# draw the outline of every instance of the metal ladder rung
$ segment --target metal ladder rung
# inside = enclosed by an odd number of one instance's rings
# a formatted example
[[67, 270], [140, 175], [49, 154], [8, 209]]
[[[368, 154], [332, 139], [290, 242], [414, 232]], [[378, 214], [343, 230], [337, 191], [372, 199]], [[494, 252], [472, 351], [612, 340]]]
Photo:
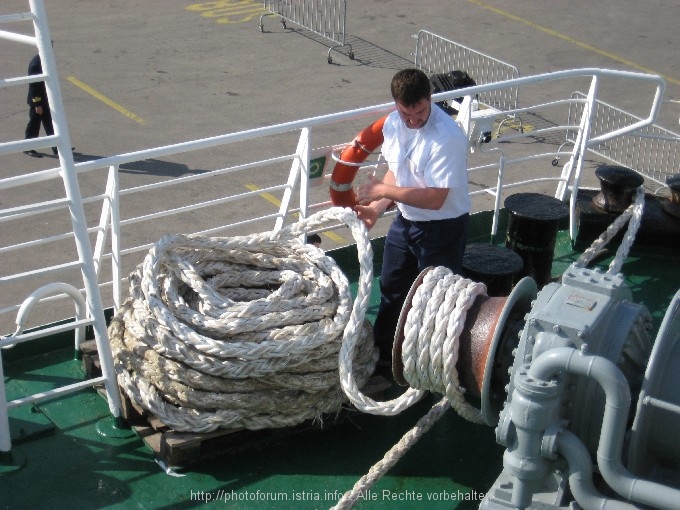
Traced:
[[31, 12], [26, 12], [22, 13], [9, 14], [0, 16], [0, 23], [5, 23], [21, 21], [30, 20], [34, 18], [33, 13]]
[[16, 336], [12, 335], [0, 338], [0, 348], [11, 347], [20, 343], [45, 337], [54, 334], [72, 330], [77, 328], [92, 325], [95, 319], [87, 318], [50, 327], [26, 333], [23, 332]]
[[642, 402], [645, 405], [650, 405], [657, 408], [662, 409], [673, 412], [673, 413], [680, 414], [680, 406], [676, 405], [676, 404], [661, 400], [650, 396], [645, 396]]
[[82, 381], [43, 392], [34, 394], [34, 395], [17, 399], [7, 402], [7, 408], [8, 410], [13, 408], [43, 400], [53, 397], [74, 392], [86, 388], [105, 383], [105, 377], [101, 376], [99, 377]]
[[31, 275], [38, 275], [36, 274], [44, 275], [69, 269], [77, 269], [83, 267], [83, 263], [80, 261], [75, 261], [43, 268], [38, 271], [28, 271], [23, 273], [19, 273], [5, 277], [0, 277], [0, 286]]

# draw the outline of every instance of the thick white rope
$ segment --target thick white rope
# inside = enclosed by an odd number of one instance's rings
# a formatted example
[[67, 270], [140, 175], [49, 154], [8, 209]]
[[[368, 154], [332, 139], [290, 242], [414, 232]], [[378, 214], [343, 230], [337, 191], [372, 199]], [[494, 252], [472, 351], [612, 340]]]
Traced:
[[361, 494], [367, 491], [394, 466], [401, 457], [446, 413], [450, 407], [450, 402], [445, 396], [423, 417], [384, 455], [382, 459], [371, 467], [368, 473], [358, 480], [351, 490], [347, 491], [331, 510], [346, 510], [352, 508]]
[[601, 235], [586, 249], [578, 260], [571, 265], [574, 267], [587, 267], [588, 265], [616, 235], [630, 219], [627, 231], [618, 249], [616, 254], [609, 267], [607, 273], [614, 274], [620, 272], [622, 265], [627, 257], [641, 223], [643, 213], [645, 198], [644, 186], [640, 186], [637, 190], [635, 199], [631, 205], [613, 221]]
[[346, 493], [332, 509], [345, 510], [353, 507], [360, 495], [371, 488], [434, 424], [451, 406], [463, 417], [475, 423], [484, 423], [481, 412], [466, 402], [464, 398], [465, 390], [460, 386], [456, 365], [458, 358], [459, 337], [463, 329], [467, 312], [478, 295], [486, 295], [486, 286], [482, 283], [473, 282], [453, 273], [449, 268], [437, 267], [427, 273], [413, 295], [411, 308], [407, 315], [404, 327], [405, 338], [402, 344], [402, 357], [404, 378], [411, 388], [398, 399], [382, 403], [373, 401], [363, 396], [361, 403], [369, 403], [363, 408], [374, 414], [395, 414], [394, 410], [411, 405], [410, 395], [422, 395], [427, 390], [443, 394], [444, 398], [438, 403], [410, 430]]
[[473, 304], [477, 296], [486, 294], [486, 286], [482, 283], [474, 282], [453, 273], [450, 269], [439, 266], [428, 272], [413, 295], [412, 306], [405, 321], [405, 337], [402, 347], [402, 357], [404, 369], [404, 378], [410, 387], [419, 388], [445, 395], [458, 414], [470, 421], [477, 423], [484, 423], [481, 412], [467, 403], [464, 397], [465, 390], [460, 385], [456, 366], [458, 359], [459, 336], [463, 331], [467, 312]]
[[407, 391], [395, 399], [384, 402], [376, 401], [362, 394], [353, 378], [352, 355], [356, 341], [356, 326], [363, 320], [365, 307], [359, 310], [360, 292], [356, 299], [352, 317], [345, 331], [340, 357], [340, 377], [343, 389], [354, 405], [359, 409], [370, 414], [395, 415], [417, 402], [429, 391], [445, 394], [452, 401], [452, 405], [464, 418], [481, 423], [481, 414], [466, 404], [463, 389], [459, 386], [456, 365], [458, 357], [458, 338], [463, 328], [467, 311], [472, 305], [477, 295], [486, 293], [486, 285], [468, 280], [454, 274], [447, 268], [437, 267], [427, 275], [414, 294], [413, 303], [405, 325], [405, 340], [402, 347], [402, 359], [404, 367], [404, 376], [410, 387]]
[[[119, 384], [131, 400], [177, 431], [209, 432], [218, 428], [268, 428], [294, 425], [308, 419], [320, 419], [323, 414], [337, 412], [345, 400], [337, 373], [342, 334], [350, 319], [352, 304], [349, 283], [337, 264], [320, 250], [299, 240], [302, 233], [339, 220], [351, 227], [363, 255], [362, 270], [372, 280], [372, 253], [365, 227], [350, 209], [332, 208], [277, 232], [230, 238], [176, 235], [164, 237], [152, 248], [142, 264], [130, 277], [130, 297], [117, 313], [109, 329]], [[363, 319], [354, 322], [356, 350], [352, 361], [358, 386], [364, 384], [373, 372], [377, 358], [370, 324]], [[370, 294], [370, 286], [361, 292]]]

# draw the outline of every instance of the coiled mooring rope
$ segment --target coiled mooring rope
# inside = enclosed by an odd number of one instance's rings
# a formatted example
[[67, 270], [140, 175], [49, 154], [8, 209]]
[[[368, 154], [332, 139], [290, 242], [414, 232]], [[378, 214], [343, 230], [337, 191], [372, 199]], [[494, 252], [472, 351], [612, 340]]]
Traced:
[[[209, 432], [218, 428], [245, 428], [254, 429], [290, 426], [338, 411], [345, 400], [338, 376], [338, 355], [352, 305], [348, 280], [334, 261], [319, 249], [298, 240], [304, 232], [332, 221], [344, 221], [351, 228], [365, 260], [362, 265], [372, 278], [372, 252], [364, 226], [349, 209], [333, 208], [279, 231], [241, 237], [223, 238], [177, 235], [164, 236], [150, 251], [144, 261], [130, 277], [130, 297], [113, 318], [109, 331], [119, 384], [131, 400], [177, 431]], [[377, 358], [369, 322], [362, 320], [355, 328], [357, 346], [351, 361], [358, 385], [363, 385], [373, 372]]]

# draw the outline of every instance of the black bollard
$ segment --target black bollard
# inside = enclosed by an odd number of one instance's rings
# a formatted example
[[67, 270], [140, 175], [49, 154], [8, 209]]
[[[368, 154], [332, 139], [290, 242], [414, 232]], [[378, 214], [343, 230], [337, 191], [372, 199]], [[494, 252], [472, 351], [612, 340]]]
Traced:
[[515, 252], [507, 248], [485, 243], [471, 243], [466, 246], [462, 264], [462, 276], [485, 284], [487, 288], [487, 295], [493, 297], [509, 296], [514, 284], [523, 266], [522, 258]]
[[628, 206], [632, 203], [637, 189], [643, 184], [644, 179], [641, 175], [630, 169], [620, 166], [601, 166], [596, 169], [595, 174], [600, 181], [601, 191], [593, 199], [594, 205], [604, 211], [611, 213], [620, 213], [626, 210]]
[[509, 214], [506, 241], [506, 247], [517, 253], [523, 261], [522, 277], [529, 276], [535, 280], [538, 287], [542, 287], [550, 281], [557, 233], [560, 223], [566, 220], [569, 214], [569, 205], [557, 199], [540, 193], [517, 193], [506, 198], [504, 205]]
[[667, 213], [675, 218], [680, 218], [680, 174], [676, 174], [668, 177], [665, 182], [669, 188], [671, 194], [669, 198], [662, 203], [663, 210]]

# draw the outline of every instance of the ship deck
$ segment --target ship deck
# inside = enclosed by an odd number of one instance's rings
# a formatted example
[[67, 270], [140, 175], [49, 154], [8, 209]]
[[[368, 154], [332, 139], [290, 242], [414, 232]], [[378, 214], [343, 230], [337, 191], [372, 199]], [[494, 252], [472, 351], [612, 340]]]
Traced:
[[[667, 0], [608, 0], [512, 4], [499, 0], [458, 2], [454, 9], [448, 1], [370, 0], [350, 4], [348, 32], [356, 59], [335, 54], [333, 64], [326, 63], [327, 42], [292, 24], [285, 29], [268, 17], [264, 34], [258, 30], [262, 1], [218, 2], [85, 2], [62, 0], [46, 5], [77, 164], [110, 156], [387, 102], [389, 80], [396, 71], [413, 64], [413, 33], [424, 28], [517, 66], [522, 76], [585, 66], [654, 73], [666, 79], [666, 97], [680, 98], [680, 74], [675, 56], [680, 37]], [[297, 428], [227, 434], [209, 438], [178, 438], [175, 452], [195, 461], [167, 470], [157, 463], [156, 431], [114, 428], [105, 398], [90, 388], [67, 396], [10, 410], [13, 460], [0, 465], [0, 509], [167, 509], [203, 507], [206, 503], [230, 509], [321, 509], [331, 507], [438, 399], [433, 395], [396, 417], [380, 417], [349, 410]], [[359, 503], [359, 509], [475, 509], [502, 469], [502, 447], [496, 443], [493, 428], [471, 424], [450, 410]], [[2, 353], [8, 401], [86, 378], [92, 358], [74, 359], [72, 337], [64, 335], [17, 346]], [[622, 268], [637, 303], [645, 304], [652, 314], [655, 334], [678, 284], [676, 253], [633, 251]], [[166, 179], [199, 173], [228, 157], [219, 152], [186, 160], [147, 160], [123, 167], [120, 172], [127, 187], [144, 186]], [[0, 137], [4, 142], [22, 135], [27, 118], [24, 87], [0, 88]], [[37, 173], [59, 164], [49, 153], [40, 159], [18, 154], [8, 155], [0, 171], [3, 178]], [[352, 281], [356, 281], [356, 256], [348, 236], [340, 241], [324, 237], [323, 244]], [[0, 196], [3, 207], [14, 207], [14, 202], [58, 199], [64, 190], [39, 185], [20, 197], [12, 188]], [[559, 233], [552, 272], [557, 277], [578, 257], [565, 230]], [[605, 90], [604, 99], [637, 114], [638, 91]], [[19, 56], [2, 62], [8, 76], [22, 75], [34, 51], [26, 45]], [[478, 214], [471, 242], [488, 242], [489, 215]], [[658, 120], [661, 125], [677, 127], [678, 107], [666, 104]], [[6, 0], [0, 7], [0, 15], [25, 10], [25, 0]], [[24, 231], [5, 228], [1, 233], [6, 244], [21, 243]], [[269, 212], [272, 205], [264, 195], [251, 201], [255, 210]], [[13, 315], [5, 314], [0, 325], [2, 335], [14, 331]], [[603, 161], [589, 155], [586, 184], [595, 185], [591, 170]], [[528, 142], [548, 144], [555, 150], [566, 140], [558, 136]], [[182, 231], [183, 224], [172, 218], [162, 224], [166, 232]], [[332, 140], [349, 141], [356, 132], [336, 129]], [[250, 182], [234, 179], [224, 189], [243, 191]], [[377, 306], [376, 284], [366, 316], [372, 320]], [[396, 395], [403, 390], [393, 384], [376, 398]], [[41, 236], [48, 222], [35, 222], [30, 227]], [[522, 104], [543, 101], [544, 97], [522, 97]], [[380, 238], [372, 241], [379, 261]], [[35, 260], [46, 255], [35, 249]], [[389, 382], [389, 371], [378, 374]], [[609, 258], [597, 263], [606, 268]]]
[[[159, 447], [155, 446], [152, 427], [115, 431], [105, 399], [91, 388], [62, 398], [12, 410], [10, 416], [15, 458], [2, 477], [2, 509], [58, 507], [66, 503], [69, 509], [110, 508], [140, 509], [195, 508], [217, 500], [229, 509], [308, 509], [329, 508], [440, 399], [433, 394], [396, 417], [375, 416], [347, 409], [318, 423], [306, 423], [298, 427], [259, 431], [247, 431], [175, 438], [174, 449], [165, 454], [172, 459], [186, 459], [185, 465], [166, 470], [157, 462]], [[359, 502], [357, 508], [398, 508], [474, 509], [502, 468], [502, 447], [496, 443], [493, 428], [468, 422], [450, 410]], [[34, 352], [18, 346], [4, 355], [8, 397], [30, 394], [85, 378], [88, 371], [83, 360], [74, 359], [72, 338], [60, 338]], [[636, 302], [645, 304], [652, 313], [655, 335], [676, 288], [675, 261], [678, 255], [657, 250], [633, 251], [622, 269]], [[552, 274], [556, 279], [581, 253], [573, 250], [566, 231], [558, 232]], [[353, 283], [357, 281], [356, 251], [350, 246], [330, 253]], [[489, 214], [481, 213], [474, 218], [470, 242], [487, 242]], [[404, 390], [392, 382], [390, 371], [379, 371], [377, 376], [391, 385], [375, 398], [395, 397]], [[367, 315], [372, 320], [379, 300], [375, 284]], [[381, 240], [373, 241], [378, 262]], [[605, 270], [610, 258], [604, 258], [597, 265]]]

